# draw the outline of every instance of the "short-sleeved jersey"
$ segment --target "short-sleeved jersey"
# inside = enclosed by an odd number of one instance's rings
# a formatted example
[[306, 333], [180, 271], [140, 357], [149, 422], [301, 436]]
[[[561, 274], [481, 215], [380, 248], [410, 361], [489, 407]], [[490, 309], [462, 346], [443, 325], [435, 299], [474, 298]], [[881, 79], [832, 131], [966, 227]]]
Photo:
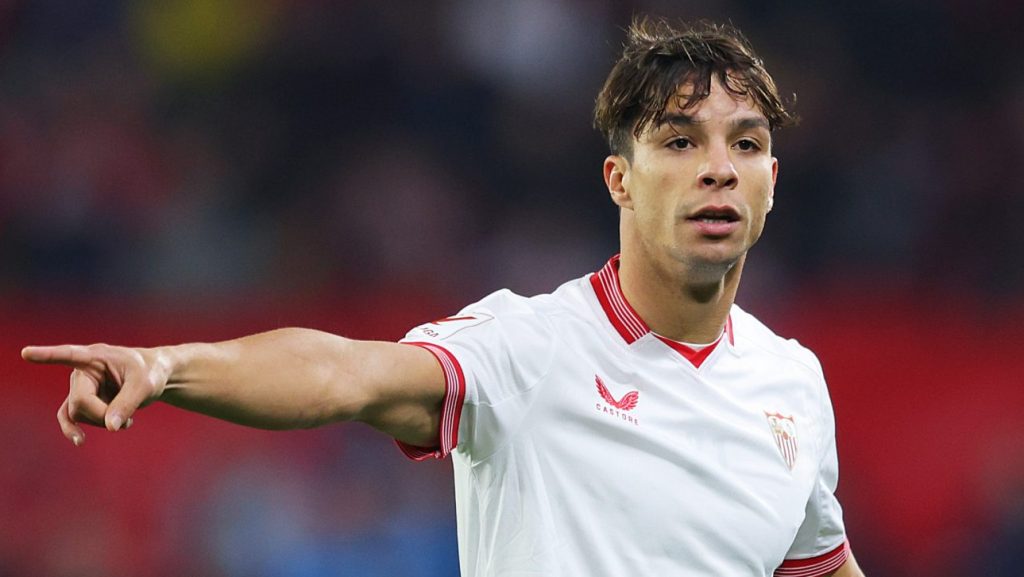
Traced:
[[399, 445], [412, 459], [453, 456], [461, 572], [464, 577], [560, 576], [617, 577], [627, 575], [716, 576], [823, 575], [841, 566], [848, 554], [841, 509], [834, 495], [838, 474], [832, 408], [817, 357], [794, 341], [780, 338], [737, 306], [732, 308], [723, 334], [715, 344], [697, 350], [654, 334], [624, 298], [618, 278], [616, 256], [599, 272], [564, 284], [552, 293], [526, 298], [502, 289], [451, 317], [416, 327], [402, 341], [431, 350], [442, 366], [447, 380], [439, 447], [428, 449]]

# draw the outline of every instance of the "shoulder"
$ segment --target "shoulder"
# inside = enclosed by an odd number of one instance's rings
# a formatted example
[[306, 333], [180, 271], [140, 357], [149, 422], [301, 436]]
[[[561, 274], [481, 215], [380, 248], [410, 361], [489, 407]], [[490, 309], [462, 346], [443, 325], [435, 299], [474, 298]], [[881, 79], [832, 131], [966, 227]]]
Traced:
[[730, 313], [738, 346], [750, 353], [769, 356], [794, 368], [806, 373], [823, 384], [824, 380], [821, 363], [815, 354], [796, 339], [782, 337], [777, 334], [758, 319], [735, 304]]
[[795, 339], [781, 337], [752, 315], [734, 305], [731, 314], [737, 346], [742, 356], [752, 359], [760, 367], [768, 370], [780, 380], [776, 381], [781, 388], [777, 391], [780, 397], [786, 398], [794, 413], [804, 415], [811, 426], [812, 436], [818, 440], [817, 446], [823, 456], [828, 454], [828, 439], [834, 436], [835, 421], [828, 388], [819, 359], [813, 352]]
[[583, 291], [586, 276], [565, 283], [552, 292], [529, 296], [520, 295], [508, 289], [500, 289], [465, 307], [450, 319], [475, 317], [480, 323], [494, 321], [495, 326], [500, 326], [507, 330], [521, 330], [531, 333], [551, 332], [560, 320], [580, 314], [586, 307]]
[[556, 347], [567, 319], [578, 316], [585, 305], [582, 287], [583, 277], [566, 283], [551, 293], [525, 297], [507, 289], [498, 290], [446, 317], [425, 323], [411, 329], [403, 340], [408, 342], [423, 340], [445, 346], [469, 347], [481, 351], [488, 350], [495, 354], [520, 358], [547, 359]]
[[533, 388], [548, 373], [564, 347], [564, 336], [567, 319], [574, 315], [575, 290], [572, 280], [552, 293], [525, 297], [506, 289], [499, 290], [447, 317], [422, 324], [410, 330], [402, 341], [413, 344], [428, 344], [443, 348], [465, 372], [468, 383], [467, 403], [495, 405]]

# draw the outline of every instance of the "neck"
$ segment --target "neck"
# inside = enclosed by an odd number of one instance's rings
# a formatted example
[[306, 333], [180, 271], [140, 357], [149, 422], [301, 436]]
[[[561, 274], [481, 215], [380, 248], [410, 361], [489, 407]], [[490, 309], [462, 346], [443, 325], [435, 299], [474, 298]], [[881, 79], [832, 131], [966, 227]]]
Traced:
[[743, 256], [723, 274], [709, 276], [684, 264], [674, 262], [667, 265], [626, 252], [625, 246], [620, 260], [619, 275], [623, 293], [631, 305], [655, 333], [674, 340], [692, 343], [711, 343], [721, 335], [736, 295], [744, 260]]

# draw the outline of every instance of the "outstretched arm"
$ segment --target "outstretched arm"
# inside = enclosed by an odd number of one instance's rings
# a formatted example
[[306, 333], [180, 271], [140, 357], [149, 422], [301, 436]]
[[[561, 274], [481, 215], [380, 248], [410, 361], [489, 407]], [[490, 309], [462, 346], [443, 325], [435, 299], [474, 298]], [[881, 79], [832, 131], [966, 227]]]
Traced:
[[859, 567], [852, 553], [850, 553], [845, 563], [840, 568], [825, 577], [864, 577], [864, 574]]
[[416, 446], [436, 445], [441, 403], [446, 389], [442, 369], [428, 351], [412, 346], [384, 342], [356, 341], [314, 330], [287, 328], [218, 343], [198, 343], [156, 348], [130, 348], [105, 345], [26, 347], [21, 356], [32, 362], [71, 366], [70, 392], [57, 413], [62, 432], [77, 445], [85, 441], [81, 424], [103, 426], [114, 432], [130, 424], [137, 409], [157, 400], [193, 411], [249, 426], [271, 429], [309, 428], [337, 421], [363, 421], [397, 439]]

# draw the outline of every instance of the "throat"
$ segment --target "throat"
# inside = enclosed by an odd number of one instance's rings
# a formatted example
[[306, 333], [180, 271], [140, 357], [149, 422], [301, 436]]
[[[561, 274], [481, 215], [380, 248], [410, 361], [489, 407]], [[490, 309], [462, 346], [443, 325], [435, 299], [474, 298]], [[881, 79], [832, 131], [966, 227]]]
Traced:
[[724, 274], [720, 274], [712, 282], [693, 282], [693, 272], [680, 263], [674, 263], [678, 270], [666, 269], [655, 265], [639, 266], [623, 255], [620, 270], [620, 277], [625, 297], [654, 332], [669, 339], [689, 343], [712, 343], [721, 335], [736, 295], [740, 267], [734, 266]]

